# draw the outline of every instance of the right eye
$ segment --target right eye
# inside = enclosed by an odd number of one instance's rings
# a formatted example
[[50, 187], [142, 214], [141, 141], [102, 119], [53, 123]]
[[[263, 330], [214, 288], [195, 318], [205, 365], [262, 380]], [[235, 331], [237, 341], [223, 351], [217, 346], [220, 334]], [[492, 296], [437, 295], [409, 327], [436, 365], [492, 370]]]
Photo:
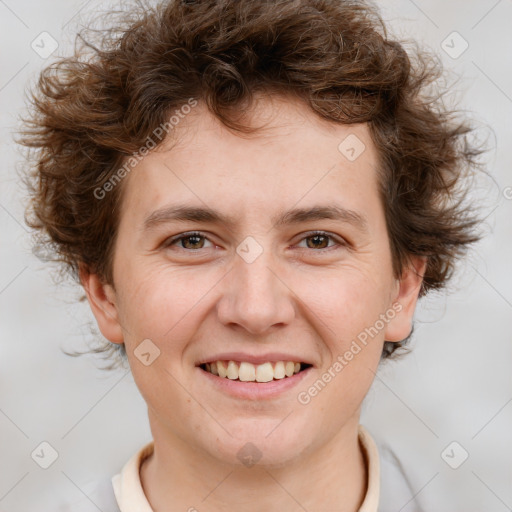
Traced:
[[205, 240], [209, 240], [205, 235], [200, 232], [189, 232], [173, 237], [169, 239], [164, 242], [163, 247], [166, 248], [170, 247], [178, 243], [182, 243], [180, 249], [186, 250], [190, 250], [195, 251], [203, 248], [204, 243], [200, 243]]

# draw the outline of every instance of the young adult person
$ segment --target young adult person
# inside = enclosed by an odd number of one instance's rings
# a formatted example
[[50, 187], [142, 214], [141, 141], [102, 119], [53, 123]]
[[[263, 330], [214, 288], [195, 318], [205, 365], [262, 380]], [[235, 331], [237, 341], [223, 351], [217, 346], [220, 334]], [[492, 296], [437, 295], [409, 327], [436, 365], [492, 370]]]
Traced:
[[[147, 405], [153, 441], [141, 448], [109, 482], [92, 491], [87, 501], [105, 512], [263, 510], [365, 512], [392, 510], [380, 498], [383, 479], [378, 449], [369, 432], [360, 423], [361, 405], [379, 365], [410, 338], [417, 298], [444, 285], [467, 246], [477, 240], [476, 221], [463, 206], [465, 173], [474, 165], [477, 152], [465, 138], [470, 129], [425, 93], [441, 70], [420, 50], [412, 59], [398, 42], [389, 39], [376, 9], [363, 2], [319, 0], [274, 1], [234, 0], [184, 2], [175, 0], [127, 16], [128, 23], [102, 41], [103, 47], [91, 45], [45, 69], [33, 98], [35, 110], [23, 143], [34, 149], [34, 187], [29, 220], [83, 287], [107, 346], [128, 361], [136, 383]], [[404, 484], [397, 481], [397, 500], [414, 500]]]

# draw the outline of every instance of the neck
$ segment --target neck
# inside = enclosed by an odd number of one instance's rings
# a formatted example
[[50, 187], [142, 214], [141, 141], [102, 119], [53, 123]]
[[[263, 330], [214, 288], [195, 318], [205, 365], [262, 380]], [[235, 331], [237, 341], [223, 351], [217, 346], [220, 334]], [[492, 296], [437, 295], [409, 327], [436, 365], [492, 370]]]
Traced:
[[291, 462], [278, 467], [256, 465], [251, 467], [237, 466], [224, 463], [199, 450], [152, 423], [152, 431], [154, 439], [154, 453], [143, 462], [140, 472], [142, 485], [148, 501], [155, 512], [163, 512], [170, 509], [209, 512], [219, 512], [240, 507], [246, 512], [258, 512], [263, 509], [268, 512], [334, 510], [338, 512], [357, 512], [365, 497], [367, 486], [367, 475], [366, 464], [358, 439], [358, 417], [351, 424], [347, 424], [333, 437], [307, 455], [297, 457]]

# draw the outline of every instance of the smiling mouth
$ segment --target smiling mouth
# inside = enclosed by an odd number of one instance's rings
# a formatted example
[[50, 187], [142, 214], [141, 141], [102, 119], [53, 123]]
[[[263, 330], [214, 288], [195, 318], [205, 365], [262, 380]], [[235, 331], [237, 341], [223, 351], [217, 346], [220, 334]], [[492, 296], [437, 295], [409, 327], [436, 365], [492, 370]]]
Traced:
[[198, 365], [202, 370], [219, 377], [242, 382], [254, 382], [263, 383], [288, 378], [312, 366], [311, 364], [291, 361], [266, 362], [262, 364], [256, 365], [247, 362], [227, 361], [214, 361]]

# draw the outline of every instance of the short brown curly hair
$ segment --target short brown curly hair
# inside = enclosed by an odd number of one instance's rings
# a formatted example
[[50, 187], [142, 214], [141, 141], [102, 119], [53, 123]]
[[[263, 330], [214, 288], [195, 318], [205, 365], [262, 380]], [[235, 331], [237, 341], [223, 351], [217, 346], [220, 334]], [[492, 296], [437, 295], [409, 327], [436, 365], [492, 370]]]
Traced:
[[[420, 297], [430, 290], [442, 288], [453, 273], [455, 261], [480, 236], [475, 230], [478, 220], [473, 209], [465, 203], [468, 188], [462, 179], [478, 166], [477, 157], [482, 151], [468, 140], [473, 129], [465, 118], [461, 121], [428, 89], [443, 74], [439, 59], [418, 48], [408, 53], [398, 41], [390, 40], [378, 10], [369, 3], [341, 0], [170, 0], [153, 7], [140, 5], [121, 15], [115, 26], [100, 33], [99, 43], [95, 45], [79, 34], [73, 56], [57, 60], [42, 71], [36, 88], [30, 96], [33, 109], [26, 121], [20, 142], [31, 149], [30, 163], [31, 201], [27, 209], [26, 221], [39, 235], [37, 244], [50, 246], [52, 259], [61, 262], [78, 281], [80, 264], [112, 284], [112, 255], [123, 188], [122, 183], [99, 200], [96, 193], [169, 116], [192, 97], [200, 100], [229, 128], [242, 134], [253, 131], [240, 120], [256, 92], [278, 92], [299, 98], [318, 115], [337, 124], [367, 123], [381, 161], [379, 178], [392, 254], [394, 275], [398, 278], [411, 255], [428, 257]], [[398, 343], [384, 342], [383, 360], [410, 338]], [[96, 352], [112, 350], [109, 344]]]

